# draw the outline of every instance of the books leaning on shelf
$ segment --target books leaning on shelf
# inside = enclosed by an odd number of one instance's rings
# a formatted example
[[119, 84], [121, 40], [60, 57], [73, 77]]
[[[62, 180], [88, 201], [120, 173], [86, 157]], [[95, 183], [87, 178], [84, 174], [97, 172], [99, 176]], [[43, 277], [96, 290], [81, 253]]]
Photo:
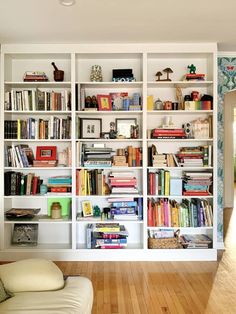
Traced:
[[49, 90], [41, 90], [34, 88], [25, 90], [20, 89], [13, 89], [10, 91], [5, 92], [5, 96], [4, 107], [5, 110], [20, 111], [71, 111], [71, 92], [68, 90], [55, 90], [57, 91]]
[[66, 118], [59, 118], [55, 116], [51, 116], [50, 119], [41, 119], [29, 118], [25, 120], [20, 119], [14, 120], [4, 120], [4, 138], [7, 139], [19, 139], [17, 140], [26, 139], [71, 139], [71, 117], [69, 116]]
[[137, 184], [137, 180], [133, 173], [134, 172], [112, 172], [109, 176], [109, 181], [111, 188], [111, 194], [137, 194], [138, 192], [138, 190], [136, 186]]
[[103, 224], [97, 223], [99, 224], [89, 224], [87, 225], [86, 234], [87, 235], [86, 240], [86, 247], [89, 249], [121, 249], [126, 247], [127, 245], [128, 232], [125, 227], [124, 225], [120, 225], [119, 223], [109, 223]]
[[32, 166], [34, 158], [33, 152], [31, 148], [26, 144], [12, 145], [14, 144], [10, 145], [5, 145], [4, 154], [4, 163], [5, 167], [15, 167], [19, 168], [28, 167]]
[[163, 198], [154, 199], [148, 199], [148, 211], [147, 218], [149, 227], [155, 226], [160, 227], [209, 227], [213, 226], [213, 212], [211, 203], [207, 200], [203, 199], [183, 199], [179, 202], [175, 200], [170, 200]]
[[22, 173], [13, 171], [8, 171], [4, 173], [4, 179], [5, 183], [4, 188], [4, 193], [6, 196], [11, 195], [32, 195], [39, 194], [40, 190], [40, 186], [43, 182], [43, 180], [41, 180], [39, 176], [37, 176], [33, 173], [29, 173], [26, 175]]

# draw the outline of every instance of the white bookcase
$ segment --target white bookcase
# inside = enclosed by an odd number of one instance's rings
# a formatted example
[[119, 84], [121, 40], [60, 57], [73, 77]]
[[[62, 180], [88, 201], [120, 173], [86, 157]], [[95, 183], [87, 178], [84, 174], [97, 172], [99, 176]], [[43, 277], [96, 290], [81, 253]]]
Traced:
[[[1, 146], [0, 162], [1, 174], [0, 194], [1, 198], [0, 209], [0, 260], [11, 260], [30, 257], [44, 257], [58, 260], [216, 260], [217, 256], [216, 244], [217, 239], [217, 139], [216, 72], [216, 57], [217, 47], [213, 42], [204, 44], [158, 44], [66, 45], [1, 45], [1, 125], [0, 140]], [[147, 203], [149, 197], [156, 198], [152, 195], [148, 195], [147, 182], [148, 171], [154, 170], [148, 166], [147, 148], [154, 143], [160, 153], [176, 153], [179, 147], [211, 144], [213, 148], [213, 165], [206, 169], [213, 172], [213, 194], [207, 197], [212, 204], [214, 220], [213, 227], [181, 228], [181, 233], [200, 233], [209, 234], [213, 239], [213, 249], [189, 249], [163, 250], [147, 249], [148, 230], [155, 227], [148, 227], [147, 220]], [[107, 196], [76, 196], [76, 170], [81, 168], [77, 163], [77, 141], [90, 144], [97, 142], [105, 142], [115, 149], [122, 148], [132, 145], [136, 147], [142, 147], [143, 159], [143, 166], [134, 168], [130, 167], [115, 168], [116, 171], [133, 171], [138, 180], [139, 195], [143, 200], [143, 219], [138, 221], [121, 221], [129, 231], [128, 244], [127, 249], [113, 250], [100, 250], [86, 249], [86, 225], [95, 221], [91, 220], [77, 220], [77, 215], [81, 207], [81, 201], [88, 200], [101, 207], [107, 206]], [[53, 195], [4, 196], [4, 172], [11, 170], [26, 173], [33, 172], [41, 178], [46, 180], [49, 176], [64, 175], [72, 175], [72, 194], [67, 196], [72, 200], [71, 218], [58, 221], [50, 219], [32, 222], [38, 224], [39, 231], [38, 238], [38, 245], [34, 247], [25, 247], [13, 246], [11, 242], [13, 226], [17, 221], [7, 221], [4, 217], [4, 212], [11, 207], [41, 207], [41, 214], [47, 214], [47, 201]], [[22, 89], [38, 88], [43, 89], [70, 89], [72, 97], [71, 111], [37, 111], [33, 112], [25, 111], [4, 111], [4, 94], [13, 88]], [[10, 168], [4, 166], [4, 146], [13, 143], [30, 144], [35, 153], [36, 146], [47, 145], [56, 145], [59, 152], [70, 145], [72, 151], [72, 163], [70, 167], [32, 168]], [[71, 139], [45, 140], [4, 140], [4, 120], [26, 119], [30, 117], [39, 118], [48, 118], [52, 116], [63, 117], [70, 116], [72, 125]], [[77, 121], [78, 117], [83, 118], [102, 118], [102, 132], [109, 132], [109, 123], [117, 118], [136, 118], [140, 128], [140, 139], [108, 140], [103, 139], [95, 140], [77, 139]], [[78, 88], [78, 99], [82, 88], [86, 91], [86, 95], [107, 94], [111, 92], [127, 92], [131, 94], [137, 92], [142, 95], [142, 111], [83, 111], [76, 107], [76, 88]], [[162, 122], [163, 117], [170, 116], [178, 127], [197, 118], [204, 118], [213, 115], [213, 138], [205, 139], [148, 139], [148, 130], [158, 127]], [[213, 110], [193, 110], [189, 111], [167, 110], [147, 111], [147, 95], [153, 95], [155, 99], [176, 101], [175, 90], [177, 86], [181, 88], [184, 95], [196, 90], [203, 94], [209, 94], [214, 97]], [[120, 69], [125, 68], [132, 68], [136, 82], [112, 82], [112, 72], [114, 68]], [[205, 73], [207, 80], [198, 82], [187, 82], [182, 79], [189, 64], [195, 64], [198, 73]], [[49, 78], [49, 82], [23, 82], [23, 74], [27, 71], [45, 71]], [[102, 66], [103, 82], [90, 82], [90, 76], [91, 66], [96, 64]], [[169, 66], [173, 71], [168, 82], [156, 82], [155, 72], [160, 71]], [[64, 82], [54, 82], [51, 62], [55, 62], [57, 66], [65, 72]], [[173, 167], [168, 169], [172, 175], [182, 176], [184, 170], [207, 170], [200, 167], [190, 168]], [[169, 196], [170, 199], [192, 198], [183, 196]], [[115, 169], [107, 168], [103, 172], [108, 173]]]

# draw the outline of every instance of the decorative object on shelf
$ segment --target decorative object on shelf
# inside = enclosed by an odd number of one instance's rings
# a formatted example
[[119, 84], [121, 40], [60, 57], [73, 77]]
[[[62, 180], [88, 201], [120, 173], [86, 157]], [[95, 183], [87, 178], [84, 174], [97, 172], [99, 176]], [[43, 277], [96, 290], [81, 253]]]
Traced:
[[99, 65], [93, 65], [91, 69], [90, 80], [90, 81], [95, 82], [101, 82], [103, 81], [102, 72], [102, 67]]
[[62, 215], [61, 214], [62, 207], [60, 203], [61, 202], [53, 202], [50, 209], [51, 213], [51, 218], [54, 219], [61, 219]]
[[164, 101], [163, 106], [164, 106], [164, 110], [172, 110], [172, 102], [170, 101]]
[[98, 109], [98, 103], [97, 98], [94, 94], [91, 99], [91, 108], [93, 108], [96, 109], [94, 108]]
[[140, 138], [139, 137], [139, 126], [137, 125], [131, 125], [131, 138], [136, 139]]
[[188, 66], [187, 69], [189, 69], [189, 73], [184, 76], [184, 80], [189, 81], [204, 81], [205, 79], [205, 74], [196, 73], [196, 66], [192, 64]]
[[187, 67], [189, 70], [189, 74], [196, 74], [196, 66], [192, 64]]
[[63, 81], [64, 79], [64, 72], [63, 70], [59, 70], [53, 61], [51, 64], [54, 68], [54, 73], [53, 71], [54, 76], [54, 80], [57, 81]]
[[183, 110], [184, 106], [184, 104], [182, 90], [180, 87], [176, 87], [176, 97], [178, 104], [178, 110]]
[[100, 217], [101, 215], [101, 211], [99, 206], [97, 205], [96, 204], [93, 208], [93, 216], [96, 217]]
[[137, 119], [135, 118], [116, 118], [116, 123], [117, 137], [123, 138], [127, 138], [127, 139], [131, 138], [131, 126], [136, 126], [137, 124]]
[[46, 74], [44, 73], [46, 72], [38, 71], [27, 71], [24, 73], [23, 80], [23, 81], [28, 82], [43, 82], [48, 81], [48, 78]]
[[134, 77], [132, 69], [113, 69], [112, 72], [112, 81], [117, 82], [131, 82], [137, 80]]
[[161, 81], [161, 76], [163, 75], [162, 72], [158, 71], [157, 72], [155, 76], [157, 77], [156, 81]]
[[192, 128], [191, 123], [186, 123], [182, 125], [183, 128], [187, 137], [188, 138], [192, 138], [193, 136]]
[[52, 160], [56, 160], [57, 148], [56, 146], [37, 146], [36, 149], [36, 160], [47, 161]]
[[92, 206], [91, 201], [82, 201], [81, 205], [82, 205], [83, 218], [84, 217], [92, 216], [93, 214], [93, 210]]
[[110, 127], [109, 138], [112, 139], [116, 139], [117, 137], [116, 125], [115, 122], [110, 122]]
[[41, 209], [42, 208], [11, 208], [5, 212], [5, 215], [7, 219], [18, 220], [27, 219], [31, 219], [35, 217], [35, 215], [37, 215]]
[[62, 194], [62, 197], [59, 196], [58, 198], [48, 198], [47, 201], [47, 213], [48, 217], [51, 217], [52, 213], [51, 212], [51, 208], [53, 203], [57, 202], [60, 204], [61, 208], [61, 216], [67, 218], [71, 216], [71, 212], [72, 202], [71, 198], [65, 197], [64, 198]]
[[100, 111], [111, 111], [112, 108], [111, 97], [110, 95], [97, 95], [98, 109]]
[[110, 138], [110, 132], [102, 132], [101, 134], [101, 138], [108, 139]]
[[171, 81], [170, 77], [169, 79], [169, 74], [173, 73], [173, 70], [170, 68], [168, 67], [164, 69], [163, 72], [166, 73], [167, 77], [165, 80], [166, 81]]
[[163, 110], [163, 103], [160, 99], [159, 97], [155, 102], [155, 105], [154, 110]]
[[14, 224], [14, 226], [12, 238], [12, 244], [16, 245], [29, 246], [35, 246], [37, 245], [38, 237], [38, 224]]
[[80, 130], [81, 139], [98, 139], [101, 137], [102, 125], [102, 119], [96, 118], [81, 118], [80, 123], [81, 121], [81, 132]]
[[169, 79], [169, 74], [173, 73], [172, 69], [168, 67], [169, 68], [166, 68], [163, 70], [164, 74], [165, 72], [167, 76], [166, 79], [161, 79], [162, 74], [163, 76], [162, 72], [158, 71], [157, 71], [155, 76], [157, 77], [156, 81], [160, 82], [161, 81], [171, 81], [170, 77]]
[[40, 187], [40, 193], [41, 195], [45, 195], [46, 194], [48, 190], [47, 185], [43, 184], [41, 184]]

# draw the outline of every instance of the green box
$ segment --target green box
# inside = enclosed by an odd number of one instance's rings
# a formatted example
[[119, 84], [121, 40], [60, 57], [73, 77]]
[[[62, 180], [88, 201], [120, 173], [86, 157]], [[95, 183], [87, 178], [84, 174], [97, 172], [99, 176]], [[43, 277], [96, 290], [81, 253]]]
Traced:
[[48, 208], [47, 212], [49, 217], [51, 216], [51, 206], [53, 202], [58, 202], [60, 203], [62, 208], [61, 215], [64, 216], [70, 216], [71, 212], [71, 207], [72, 199], [70, 198], [64, 198], [58, 197], [60, 198], [48, 198], [48, 202], [47, 204]]

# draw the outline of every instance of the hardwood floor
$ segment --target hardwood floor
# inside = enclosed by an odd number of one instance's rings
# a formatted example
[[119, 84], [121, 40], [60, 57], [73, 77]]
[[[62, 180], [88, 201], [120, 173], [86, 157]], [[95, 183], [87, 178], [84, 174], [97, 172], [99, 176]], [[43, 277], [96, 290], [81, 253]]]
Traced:
[[94, 290], [94, 297], [93, 314], [106, 314], [113, 313], [126, 314], [132, 313], [136, 314], [181, 313], [210, 313], [214, 314], [223, 313], [236, 314], [236, 210], [229, 209], [225, 209], [224, 223], [226, 232], [225, 239], [226, 250], [219, 254], [219, 258], [218, 262], [57, 262], [57, 264], [66, 275], [82, 275], [92, 279]]

